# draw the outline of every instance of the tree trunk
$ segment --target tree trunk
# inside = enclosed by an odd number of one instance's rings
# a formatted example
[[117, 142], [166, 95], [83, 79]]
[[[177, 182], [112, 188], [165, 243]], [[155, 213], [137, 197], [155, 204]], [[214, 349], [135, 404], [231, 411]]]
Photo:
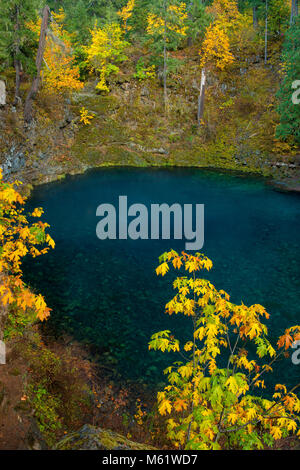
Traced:
[[264, 61], [265, 65], [267, 64], [267, 60], [268, 58], [267, 54], [268, 48], [268, 0], [266, 0], [265, 6], [266, 4], [265, 21], [265, 54]]
[[16, 6], [16, 19], [15, 30], [16, 34], [14, 50], [14, 57], [15, 79], [15, 94], [14, 98], [13, 105], [16, 106], [20, 100], [19, 92], [20, 92], [21, 70], [21, 64], [19, 59], [20, 49], [20, 41], [19, 32], [20, 28], [19, 19], [19, 8], [20, 7]]
[[257, 6], [253, 6], [253, 25], [254, 29], [257, 29], [258, 25], [257, 9]]
[[21, 73], [21, 65], [20, 61], [17, 57], [17, 53], [19, 52], [16, 52], [14, 60], [15, 76], [15, 94], [13, 104], [15, 106], [19, 103], [17, 102], [21, 102], [20, 93]]
[[198, 110], [197, 114], [198, 126], [200, 127], [204, 112], [205, 91], [206, 81], [206, 72], [204, 67], [201, 72], [201, 80], [199, 93], [198, 100]]
[[168, 112], [168, 102], [167, 83], [167, 55], [166, 36], [167, 28], [166, 21], [165, 19], [164, 30], [164, 67], [163, 72], [164, 92], [164, 103], [165, 113], [167, 116]]
[[47, 30], [49, 20], [50, 12], [50, 8], [46, 5], [43, 10], [42, 20], [39, 41], [39, 43], [36, 60], [36, 75], [32, 83], [31, 89], [29, 91], [26, 98], [24, 110], [24, 119], [25, 123], [30, 123], [32, 120], [32, 103], [37, 93], [39, 86], [41, 69], [42, 65], [45, 46]]
[[[188, 8], [188, 17], [189, 21], [192, 21], [192, 18], [191, 9], [193, 5], [193, 1], [190, 1]], [[191, 36], [188, 36], [187, 39], [187, 46], [190, 47], [192, 46], [193, 42], [193, 40]]]
[[296, 15], [297, 17], [298, 15], [298, 0], [292, 0], [291, 7], [290, 26], [291, 25], [294, 23]]

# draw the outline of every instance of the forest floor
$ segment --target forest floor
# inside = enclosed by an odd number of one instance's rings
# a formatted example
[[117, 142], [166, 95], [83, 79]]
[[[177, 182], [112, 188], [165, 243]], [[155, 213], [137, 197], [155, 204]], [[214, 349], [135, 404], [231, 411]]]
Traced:
[[[31, 380], [31, 366], [27, 359], [28, 353], [33, 341], [40, 357], [42, 369], [44, 365], [43, 352], [44, 347], [58, 358], [65, 359], [67, 355], [79, 374], [83, 384], [88, 386], [88, 406], [82, 406], [76, 420], [68, 426], [64, 426], [52, 433], [51, 438], [57, 443], [64, 435], [77, 430], [86, 424], [110, 430], [121, 434], [133, 441], [160, 448], [170, 448], [170, 444], [160, 435], [161, 424], [158, 419], [154, 417], [153, 411], [155, 404], [155, 394], [145, 386], [127, 382], [121, 383], [113, 378], [115, 373], [94, 360], [92, 351], [67, 336], [56, 339], [46, 336], [41, 333], [43, 340], [41, 344], [37, 344], [33, 336], [37, 331], [36, 327], [30, 327], [24, 336], [7, 343], [7, 364], [1, 365], [0, 374], [0, 450], [37, 450], [46, 449], [53, 446], [44, 437], [34, 417], [35, 412], [26, 390]], [[63, 388], [57, 380], [53, 394], [62, 393]], [[70, 380], [67, 375], [60, 380]]]

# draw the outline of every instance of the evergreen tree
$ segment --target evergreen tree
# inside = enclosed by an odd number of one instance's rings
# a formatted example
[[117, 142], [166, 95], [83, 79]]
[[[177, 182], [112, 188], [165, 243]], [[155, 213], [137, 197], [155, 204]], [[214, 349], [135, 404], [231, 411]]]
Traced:
[[36, 20], [37, 16], [37, 12], [43, 5], [43, 0], [8, 0], [1, 2], [0, 9], [0, 57], [3, 68], [13, 65], [16, 71], [15, 104], [18, 102], [19, 98], [20, 83], [23, 72], [32, 73], [34, 70], [35, 46], [35, 38], [33, 33], [26, 26], [28, 22]]
[[76, 43], [81, 44], [86, 44], [90, 36], [89, 29], [93, 28], [92, 27], [88, 12], [87, 6], [85, 0], [77, 0], [75, 4], [71, 7], [69, 3], [65, 11], [66, 16], [66, 20], [65, 25], [67, 30], [74, 35]]
[[300, 19], [298, 16], [295, 21], [288, 31], [286, 35], [284, 46], [283, 59], [284, 64], [283, 68], [284, 74], [280, 89], [277, 95], [279, 99], [278, 111], [280, 116], [280, 125], [277, 127], [276, 136], [281, 139], [293, 143], [300, 144], [300, 79]]
[[183, 37], [185, 37], [187, 33], [187, 22], [188, 16], [185, 3], [174, 0], [154, 0], [152, 4], [151, 10], [147, 18], [148, 25], [147, 30], [148, 34], [153, 37], [152, 47], [157, 58], [162, 59], [163, 69], [164, 103], [166, 114], [168, 111], [167, 77], [172, 63], [169, 57], [169, 51], [177, 49]]
[[206, 12], [205, 3], [201, 0], [190, 0], [187, 4], [188, 22], [187, 20], [188, 28], [187, 34], [188, 38], [188, 45], [191, 45], [194, 40], [202, 33], [203, 33], [206, 28], [209, 24], [210, 20], [209, 16]]

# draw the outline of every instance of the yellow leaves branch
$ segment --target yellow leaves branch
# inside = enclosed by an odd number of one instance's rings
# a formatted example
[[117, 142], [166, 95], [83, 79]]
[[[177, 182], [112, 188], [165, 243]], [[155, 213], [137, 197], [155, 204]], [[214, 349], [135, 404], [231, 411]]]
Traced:
[[[0, 256], [0, 269], [1, 275], [0, 300], [4, 306], [9, 305], [15, 305], [25, 313], [27, 309], [34, 309], [37, 317], [42, 321], [49, 317], [50, 311], [46, 304], [42, 295], [34, 295], [24, 284], [22, 278], [22, 271], [21, 267], [22, 261], [27, 254], [29, 254], [34, 257], [46, 253], [49, 247], [54, 248], [55, 244], [50, 235], [45, 233], [48, 224], [39, 221], [30, 225], [24, 213], [24, 207], [25, 201], [16, 190], [13, 184], [3, 182], [2, 175], [0, 171], [0, 213], [6, 216], [0, 218], [0, 243], [1, 247]], [[43, 211], [41, 208], [36, 208], [29, 216], [37, 218], [42, 215]], [[37, 245], [44, 245], [44, 249], [38, 249]]]
[[[221, 435], [225, 441], [230, 435], [237, 439], [237, 445], [243, 443], [251, 448], [262, 449], [265, 443], [262, 436], [268, 436], [269, 443], [289, 434], [296, 434], [299, 427], [300, 399], [294, 393], [296, 387], [288, 392], [284, 385], [276, 385], [273, 399], [269, 400], [250, 394], [250, 388], [263, 389], [267, 386], [261, 376], [267, 372], [272, 372], [272, 365], [296, 339], [300, 339], [300, 326], [289, 328], [279, 340], [278, 345], [282, 350], [277, 353], [267, 338], [268, 330], [262, 319], [270, 317], [263, 306], [256, 304], [249, 307], [243, 304], [237, 305], [231, 303], [229, 295], [223, 290], [218, 291], [208, 280], [196, 278], [196, 273], [202, 269], [211, 270], [212, 262], [202, 254], [191, 255], [183, 252], [179, 254], [172, 250], [160, 256], [160, 263], [156, 271], [157, 275], [165, 276], [171, 268], [185, 271], [186, 276], [178, 277], [172, 284], [177, 293], [166, 305], [166, 314], [180, 314], [191, 317], [194, 329], [192, 339], [183, 345], [183, 350], [189, 357], [182, 356], [185, 362], [178, 362], [166, 369], [169, 385], [158, 395], [159, 413], [163, 415], [172, 414], [172, 418], [168, 420], [168, 435], [177, 447], [185, 445], [190, 449], [211, 449], [220, 448], [218, 441]], [[167, 330], [152, 336], [149, 348], [180, 352], [178, 343]], [[251, 340], [256, 346], [257, 357], [262, 358], [267, 356], [271, 359], [270, 363], [258, 365], [255, 359], [247, 359], [247, 349], [238, 347], [240, 340]], [[227, 368], [221, 368], [219, 362], [223, 348], [229, 348]], [[259, 432], [258, 423], [263, 432]]]

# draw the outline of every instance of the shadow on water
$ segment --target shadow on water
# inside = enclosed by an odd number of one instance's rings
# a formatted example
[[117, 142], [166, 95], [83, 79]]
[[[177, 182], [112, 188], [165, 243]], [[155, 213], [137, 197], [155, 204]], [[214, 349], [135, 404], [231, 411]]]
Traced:
[[[45, 295], [48, 305], [54, 310], [49, 324], [57, 332], [69, 332], [79, 340], [96, 346], [101, 354], [101, 359], [114, 366], [122, 377], [148, 383], [162, 381], [162, 368], [173, 360], [170, 356], [147, 350], [149, 337], [158, 330], [169, 329], [179, 338], [185, 338], [192, 332], [188, 319], [171, 318], [164, 314], [164, 305], [172, 296], [171, 274], [162, 278], [155, 275], [158, 256], [171, 248], [182, 251], [185, 241], [125, 241], [99, 241], [96, 236], [96, 208], [103, 203], [117, 204], [119, 195], [128, 195], [128, 204], [143, 203], [148, 207], [153, 203], [180, 203], [205, 204], [205, 244], [202, 251], [214, 261], [214, 268], [208, 276], [217, 288], [227, 290], [234, 302], [262, 303], [271, 315], [268, 325], [273, 341], [288, 326], [299, 323], [300, 251], [300, 199], [298, 195], [278, 193], [258, 179], [195, 169], [137, 169], [119, 168], [95, 170], [80, 176], [69, 177], [62, 182], [41, 186], [35, 189], [28, 204], [30, 208], [42, 205], [45, 211], [44, 219], [51, 225], [50, 232], [56, 242], [56, 249], [48, 254], [33, 261], [26, 260], [24, 268], [26, 281]], [[278, 367], [277, 379], [294, 385], [300, 377], [300, 366], [293, 366], [289, 358]]]

